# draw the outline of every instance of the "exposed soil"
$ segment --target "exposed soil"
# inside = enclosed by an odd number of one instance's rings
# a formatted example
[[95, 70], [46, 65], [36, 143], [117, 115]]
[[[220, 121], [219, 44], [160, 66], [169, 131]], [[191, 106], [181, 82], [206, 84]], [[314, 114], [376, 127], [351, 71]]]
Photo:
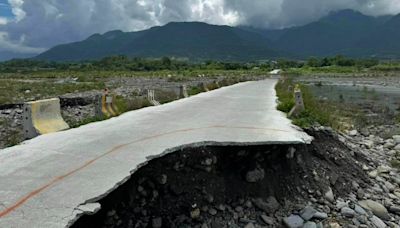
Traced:
[[[345, 196], [352, 191], [351, 181], [356, 181], [362, 186], [368, 183], [368, 179], [357, 160], [364, 161], [363, 157], [350, 151], [332, 132], [326, 130], [320, 131], [314, 131], [307, 132], [316, 138], [311, 145], [279, 145], [240, 147], [210, 147], [188, 148], [151, 161], [132, 175], [128, 181], [100, 201], [102, 209], [94, 215], [84, 215], [71, 227], [235, 227], [239, 227], [251, 224], [256, 227], [266, 226], [275, 227], [281, 226], [283, 218], [294, 211], [298, 211], [305, 206], [308, 201], [321, 198], [331, 187], [336, 197]], [[332, 203], [325, 199], [323, 203], [328, 205]]]

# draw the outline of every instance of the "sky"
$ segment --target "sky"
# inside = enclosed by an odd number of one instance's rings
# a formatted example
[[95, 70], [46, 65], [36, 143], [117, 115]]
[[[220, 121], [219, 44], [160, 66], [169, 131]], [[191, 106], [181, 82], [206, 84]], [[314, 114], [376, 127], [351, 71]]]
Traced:
[[200, 21], [212, 24], [219, 24], [235, 26], [242, 25], [268, 29], [289, 27], [309, 23], [329, 14], [329, 12], [347, 9], [359, 11], [367, 15], [376, 16], [400, 13], [400, 0], [0, 0], [0, 60], [18, 57], [32, 56], [42, 52], [58, 44], [82, 40], [95, 33], [104, 33], [111, 30], [134, 31], [146, 29], [153, 26], [165, 24], [172, 21]]

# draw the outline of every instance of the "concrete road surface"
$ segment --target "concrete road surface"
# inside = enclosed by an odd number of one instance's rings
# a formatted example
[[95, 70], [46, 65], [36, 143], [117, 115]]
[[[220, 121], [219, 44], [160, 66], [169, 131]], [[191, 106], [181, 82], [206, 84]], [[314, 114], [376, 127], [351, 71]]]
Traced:
[[21, 145], [6, 149], [0, 151], [0, 227], [9, 228], [19, 227], [23, 228], [30, 227], [47, 228], [45, 227], [66, 227], [83, 213], [97, 210], [99, 206], [96, 201], [126, 180], [140, 165], [145, 163], [150, 159], [171, 152], [179, 148], [200, 145], [237, 145], [303, 143], [310, 143], [311, 137], [294, 127], [283, 113], [276, 111], [275, 78], [263, 81], [241, 83], [163, 105], [130, 112], [103, 122], [89, 124], [76, 129], [40, 136]]

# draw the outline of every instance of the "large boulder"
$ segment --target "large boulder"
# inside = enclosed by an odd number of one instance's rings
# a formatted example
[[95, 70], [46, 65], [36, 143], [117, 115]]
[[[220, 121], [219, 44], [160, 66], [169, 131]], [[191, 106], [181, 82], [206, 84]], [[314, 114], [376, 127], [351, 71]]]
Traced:
[[371, 200], [362, 200], [364, 201], [359, 201], [359, 205], [366, 209], [371, 211], [373, 214], [382, 219], [386, 220], [390, 219], [389, 213], [388, 212], [386, 208], [381, 204], [375, 201]]

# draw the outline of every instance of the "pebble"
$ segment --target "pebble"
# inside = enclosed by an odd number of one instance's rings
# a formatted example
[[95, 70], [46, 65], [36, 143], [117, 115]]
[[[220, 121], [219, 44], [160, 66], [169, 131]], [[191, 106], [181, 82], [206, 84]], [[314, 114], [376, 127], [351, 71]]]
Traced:
[[355, 211], [348, 207], [345, 207], [341, 208], [341, 213], [344, 217], [353, 218], [355, 215]]
[[337, 201], [336, 206], [337, 209], [339, 210], [343, 208], [344, 207], [348, 207], [348, 203], [341, 201]]
[[300, 216], [296, 215], [290, 215], [289, 217], [285, 217], [283, 220], [284, 225], [288, 228], [298, 228], [303, 226], [304, 222], [304, 221]]
[[385, 182], [385, 187], [391, 192], [393, 192], [395, 190], [395, 186], [389, 182]]
[[316, 212], [313, 216], [313, 218], [323, 220], [328, 218], [328, 217], [327, 213], [321, 212]]
[[387, 227], [385, 223], [379, 218], [376, 216], [374, 216], [370, 218], [370, 221], [378, 228], [383, 228]]
[[308, 206], [306, 207], [300, 212], [300, 216], [306, 221], [310, 220], [317, 212], [318, 211], [313, 208], [313, 207]]
[[332, 189], [329, 187], [327, 192], [326, 192], [324, 196], [326, 197], [324, 198], [330, 202], [334, 202], [334, 195]]
[[303, 226], [303, 228], [317, 228], [317, 227], [316, 223], [308, 221], [309, 222], [306, 222]]
[[386, 208], [381, 204], [375, 201], [371, 200], [365, 200], [363, 201], [359, 201], [359, 205], [366, 209], [371, 210], [373, 214], [385, 220], [389, 219], [390, 217]]
[[264, 179], [265, 173], [264, 169], [258, 168], [255, 169], [251, 171], [247, 172], [246, 177], [246, 181], [250, 183], [255, 183], [260, 181]]
[[368, 173], [368, 175], [372, 178], [376, 178], [378, 175], [378, 171], [376, 170], [374, 170]]
[[363, 208], [358, 205], [355, 205], [355, 209], [354, 207], [355, 212], [361, 215], [364, 215], [368, 213], [363, 209]]
[[270, 226], [274, 225], [274, 220], [273, 218], [263, 214], [259, 217], [261, 217], [262, 221], [268, 225], [272, 225]]
[[213, 208], [210, 208], [212, 209], [208, 209], [210, 210], [208, 211], [210, 215], [214, 215], [213, 216], [217, 214], [217, 210]]
[[254, 228], [256, 227], [252, 224], [254, 223], [249, 223], [243, 228]]
[[155, 228], [161, 228], [162, 226], [162, 218], [160, 217], [156, 218], [155, 217], [152, 221], [152, 227]]
[[200, 213], [201, 213], [199, 208], [194, 209], [196, 210], [191, 211], [191, 213], [190, 214], [192, 219], [196, 219], [200, 217]]
[[268, 214], [274, 213], [276, 211], [280, 208], [280, 204], [279, 203], [276, 199], [275, 197], [269, 196], [266, 201], [260, 198], [255, 199], [253, 202], [256, 207], [264, 211]]

